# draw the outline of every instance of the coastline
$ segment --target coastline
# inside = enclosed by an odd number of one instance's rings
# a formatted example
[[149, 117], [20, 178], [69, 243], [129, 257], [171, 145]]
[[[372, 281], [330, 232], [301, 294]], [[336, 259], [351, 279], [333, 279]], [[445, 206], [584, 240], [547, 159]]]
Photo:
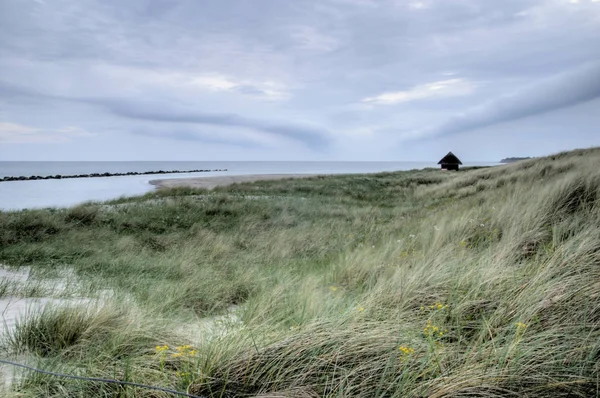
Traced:
[[291, 179], [313, 177], [320, 174], [251, 174], [249, 175], [238, 175], [218, 176], [204, 177], [163, 179], [151, 180], [149, 183], [159, 189], [182, 187], [212, 189], [221, 186], [225, 186], [237, 183], [274, 180]]

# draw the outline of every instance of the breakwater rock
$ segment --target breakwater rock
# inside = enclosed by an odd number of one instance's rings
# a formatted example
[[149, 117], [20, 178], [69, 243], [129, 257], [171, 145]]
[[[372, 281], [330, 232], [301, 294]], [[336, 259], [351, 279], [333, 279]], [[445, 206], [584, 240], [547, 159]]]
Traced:
[[533, 159], [530, 157], [508, 157], [510, 158], [505, 158], [500, 161], [500, 163], [504, 163], [504, 164], [517, 162], [519, 161]]
[[107, 172], [103, 173], [80, 174], [74, 175], [59, 175], [61, 174], [45, 176], [21, 176], [17, 177], [11, 176], [0, 178], [0, 182], [13, 181], [23, 181], [40, 180], [59, 179], [82, 178], [113, 177], [114, 176], [132, 176], [139, 175], [162, 174], [188, 173], [209, 172], [223, 172], [228, 170], [224, 169], [204, 170], [198, 169], [196, 170], [187, 170], [183, 171], [179, 170], [171, 170], [167, 171], [161, 170], [156, 171], [136, 172], [112, 173]]

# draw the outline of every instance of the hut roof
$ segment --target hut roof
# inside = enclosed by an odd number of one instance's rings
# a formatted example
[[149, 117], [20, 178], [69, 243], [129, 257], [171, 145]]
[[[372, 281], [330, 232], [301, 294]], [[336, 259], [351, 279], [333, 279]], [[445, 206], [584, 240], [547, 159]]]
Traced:
[[438, 163], [439, 164], [457, 164], [462, 165], [462, 163], [458, 157], [451, 152], [448, 153], [448, 154], [441, 159]]

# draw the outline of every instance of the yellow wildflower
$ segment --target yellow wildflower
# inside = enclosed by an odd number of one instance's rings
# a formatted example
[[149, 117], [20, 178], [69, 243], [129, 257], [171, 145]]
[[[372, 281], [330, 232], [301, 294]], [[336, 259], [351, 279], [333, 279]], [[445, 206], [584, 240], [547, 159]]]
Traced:
[[443, 329], [433, 324], [431, 320], [428, 320], [427, 325], [424, 327], [423, 332], [426, 337], [443, 337], [443, 336], [447, 331], [447, 329]]
[[[437, 302], [435, 304], [431, 305], [428, 306], [429, 309], [434, 310], [442, 310], [448, 308], [448, 306], [447, 304], [445, 305], [441, 303]], [[424, 309], [423, 305], [421, 308], [422, 309]]]
[[414, 349], [410, 347], [402, 345], [398, 347], [399, 351], [404, 355], [406, 355], [406, 356], [414, 353]]
[[357, 311], [359, 312], [363, 312], [364, 310], [364, 308], [363, 307], [359, 305], [358, 307], [357, 305]]
[[160, 345], [155, 347], [156, 352], [159, 353], [166, 351], [170, 348], [166, 345], [160, 346]]
[[334, 292], [338, 290], [338, 289], [337, 287], [332, 285], [332, 286], [329, 287], [332, 292]]
[[527, 328], [527, 325], [526, 324], [521, 322], [517, 322], [515, 325], [518, 330], [523, 330]]

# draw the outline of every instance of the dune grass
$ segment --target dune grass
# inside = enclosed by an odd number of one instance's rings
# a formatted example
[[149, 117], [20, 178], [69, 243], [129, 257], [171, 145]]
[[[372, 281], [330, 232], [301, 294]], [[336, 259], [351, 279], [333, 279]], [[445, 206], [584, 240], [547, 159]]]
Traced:
[[[431, 169], [369, 175], [332, 176], [238, 184], [209, 191], [189, 189], [162, 190], [137, 198], [125, 198], [103, 204], [91, 203], [72, 208], [0, 213], [0, 262], [14, 267], [27, 266], [41, 279], [64, 267], [71, 268], [90, 298], [107, 289], [112, 294], [93, 305], [48, 308], [23, 319], [2, 343], [6, 354], [28, 355], [29, 360], [60, 371], [97, 377], [113, 377], [182, 390], [209, 397], [268, 396], [318, 397], [598, 396], [600, 385], [600, 148], [568, 152], [499, 167], [450, 172]], [[157, 397], [169, 395], [141, 389], [113, 387], [32, 374], [10, 388], [12, 396], [114, 396]]]

